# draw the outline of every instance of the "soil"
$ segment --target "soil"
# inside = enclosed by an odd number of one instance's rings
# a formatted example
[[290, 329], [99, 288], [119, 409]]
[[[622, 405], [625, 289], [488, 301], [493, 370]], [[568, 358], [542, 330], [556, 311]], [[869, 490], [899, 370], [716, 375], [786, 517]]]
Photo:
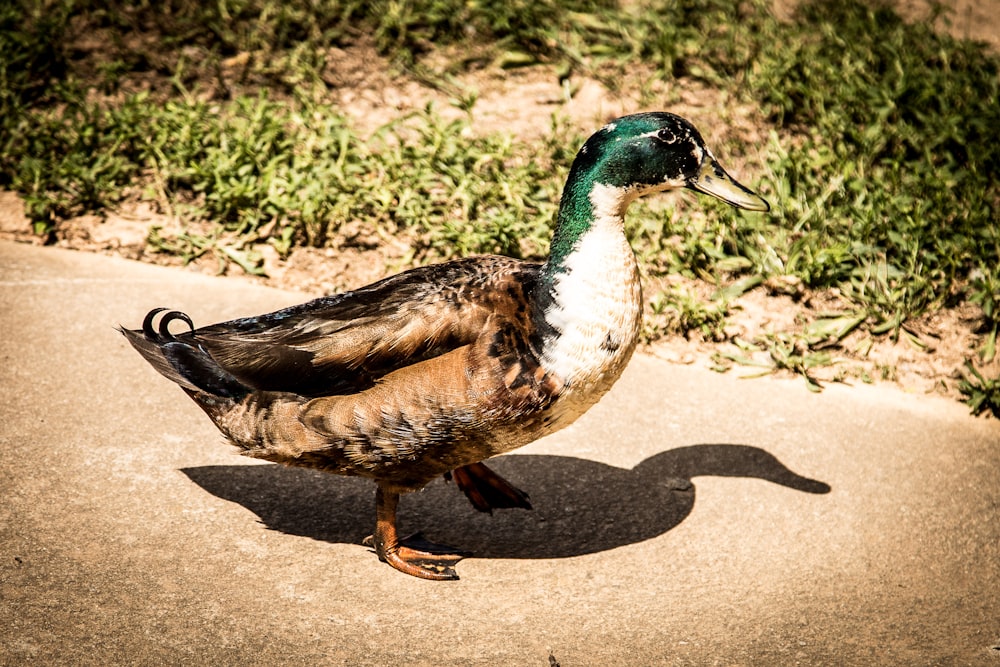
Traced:
[[[761, 159], [752, 147], [765, 145], [764, 124], [753, 107], [735, 103], [722, 92], [683, 80], [668, 87], [639, 71], [575, 73], [568, 81], [561, 81], [555, 66], [539, 65], [513, 69], [489, 67], [455, 75], [456, 86], [479, 93], [472, 112], [474, 132], [506, 132], [526, 141], [548, 134], [554, 116], [584, 134], [623, 114], [663, 108], [687, 117], [702, 129], [710, 146], [731, 138], [748, 147], [745, 156], [722, 156], [730, 171], [745, 181]], [[977, 328], [983, 317], [976, 306], [966, 305], [941, 311], [912, 323], [896, 338], [885, 336], [873, 341], [857, 332], [836, 349], [841, 363], [812, 372], [816, 381], [891, 381], [912, 392], [932, 392], [958, 397], [957, 385], [963, 364], [984, 342]], [[227, 271], [232, 277], [317, 296], [358, 287], [409, 266], [413, 251], [406, 239], [371, 238], [371, 231], [347, 228], [328, 248], [296, 248], [284, 259], [267, 243], [256, 246], [264, 256], [265, 277], [246, 275], [233, 265], [224, 266], [207, 255], [186, 266], [187, 270], [213, 274]], [[449, 94], [396, 71], [369, 43], [363, 41], [332, 52], [325, 78], [333, 102], [350, 117], [360, 133], [369, 132], [389, 121], [432, 104], [442, 116], [465, 114], [453, 105]], [[50, 242], [73, 249], [116, 255], [151, 263], [182, 266], [179, 257], [154, 252], [146, 242], [151, 227], [178, 228], [178, 221], [148, 202], [128, 200], [105, 216], [87, 215], [62, 222]], [[808, 293], [792, 284], [767, 286], [750, 292], [736, 300], [724, 335], [728, 341], [791, 330], [825, 312], [837, 312], [840, 301], [837, 293]], [[945, 28], [958, 37], [978, 39], [1000, 50], [1000, 1], [950, 0], [955, 10]], [[648, 352], [677, 363], [719, 366], [719, 351], [735, 350], [731, 343], [673, 336], [650, 344]], [[20, 198], [14, 193], [0, 191], [0, 238], [38, 244], [44, 240], [32, 234]], [[929, 13], [930, 1], [900, 0], [899, 6], [905, 17], [922, 21]], [[774, 6], [779, 17], [791, 13], [794, 1], [778, 0]], [[239, 56], [223, 63], [223, 72], [235, 75], [241, 64]], [[1000, 359], [982, 369], [987, 376], [1000, 376]], [[750, 374], [761, 369], [736, 367], [734, 372]], [[661, 285], [649, 283], [645, 292], [652, 295]], [[454, 55], [444, 51], [435, 56], [445, 62]], [[690, 283], [691, 291], [705, 290], [706, 286]], [[212, 83], [205, 83], [205, 94], [211, 95]], [[684, 282], [678, 277], [661, 282]]]

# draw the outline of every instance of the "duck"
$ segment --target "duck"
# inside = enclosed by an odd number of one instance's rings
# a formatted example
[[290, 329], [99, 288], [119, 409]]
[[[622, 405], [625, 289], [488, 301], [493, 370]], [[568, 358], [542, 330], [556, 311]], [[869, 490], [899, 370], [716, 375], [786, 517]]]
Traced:
[[639, 265], [624, 232], [625, 211], [636, 198], [684, 187], [748, 211], [768, 212], [768, 201], [728, 175], [689, 120], [662, 110], [626, 115], [607, 123], [586, 140], [573, 161], [562, 194], [547, 259], [540, 262], [495, 255], [465, 257], [413, 268], [351, 291], [325, 296], [277, 311], [197, 328], [185, 312], [154, 307], [138, 329], [118, 328], [130, 344], [154, 369], [184, 390], [229, 441], [248, 457], [370, 479], [375, 483], [375, 532], [365, 540], [381, 561], [406, 574], [429, 580], [458, 580], [455, 565], [469, 553], [415, 536], [399, 536], [396, 521], [399, 499], [441, 476], [451, 480], [478, 511], [531, 507], [530, 496], [483, 463], [568, 426], [600, 400], [622, 374], [639, 341], [643, 304]]

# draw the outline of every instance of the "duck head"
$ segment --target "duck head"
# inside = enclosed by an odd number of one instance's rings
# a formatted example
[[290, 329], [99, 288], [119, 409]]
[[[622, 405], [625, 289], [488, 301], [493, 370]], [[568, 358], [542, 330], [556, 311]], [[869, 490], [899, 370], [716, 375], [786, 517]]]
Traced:
[[769, 211], [769, 205], [764, 199], [732, 178], [722, 167], [693, 125], [679, 116], [665, 112], [652, 112], [624, 116], [607, 124], [588, 139], [574, 160], [562, 198], [552, 249], [556, 258], [565, 255], [595, 220], [608, 217], [622, 218], [629, 204], [640, 196], [673, 189], [686, 188], [715, 197], [735, 207], [753, 211]]
[[765, 200], [733, 179], [721, 166], [694, 126], [683, 118], [667, 112], [653, 112], [625, 116], [608, 124], [589, 138], [574, 161], [570, 180], [591, 181], [611, 188], [623, 190], [633, 198], [656, 192], [684, 187], [716, 197], [736, 207], [756, 211], [767, 211], [770, 207]]

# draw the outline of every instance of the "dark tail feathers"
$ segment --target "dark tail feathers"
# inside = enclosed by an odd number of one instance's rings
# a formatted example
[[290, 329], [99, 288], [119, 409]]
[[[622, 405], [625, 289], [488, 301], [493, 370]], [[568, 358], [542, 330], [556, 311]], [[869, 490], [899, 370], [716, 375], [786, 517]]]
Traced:
[[[203, 392], [226, 398], [240, 398], [251, 390], [228, 371], [221, 367], [197, 339], [192, 320], [186, 313], [156, 307], [148, 313], [143, 322], [142, 330], [131, 330], [119, 327], [120, 331], [137, 351], [159, 372], [188, 391]], [[169, 324], [175, 320], [181, 320], [189, 326], [191, 331], [178, 337], [169, 331]], [[153, 320], [164, 311], [156, 329]]]

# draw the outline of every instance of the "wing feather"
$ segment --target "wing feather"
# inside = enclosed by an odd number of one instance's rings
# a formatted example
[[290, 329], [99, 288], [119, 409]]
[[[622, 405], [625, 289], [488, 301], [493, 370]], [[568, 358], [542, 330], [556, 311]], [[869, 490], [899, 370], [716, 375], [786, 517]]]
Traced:
[[489, 256], [461, 259], [406, 271], [358, 290], [322, 298], [265, 315], [234, 320], [204, 327], [177, 337], [194, 336], [222, 367], [246, 384], [258, 390], [295, 392], [306, 396], [357, 392], [371, 386], [382, 376], [400, 368], [443, 354], [476, 341], [492, 315], [523, 311], [537, 279], [539, 265], [505, 257]]

